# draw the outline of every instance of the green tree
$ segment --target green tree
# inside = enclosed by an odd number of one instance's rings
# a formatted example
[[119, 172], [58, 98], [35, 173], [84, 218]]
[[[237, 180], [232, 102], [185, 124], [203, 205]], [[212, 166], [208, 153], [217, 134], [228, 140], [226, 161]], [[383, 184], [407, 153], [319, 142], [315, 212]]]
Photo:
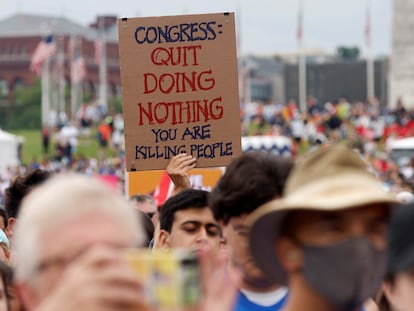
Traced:
[[115, 97], [110, 98], [108, 102], [109, 107], [109, 111], [113, 111], [118, 113], [122, 113], [122, 98], [118, 96], [113, 96]]
[[21, 87], [16, 88], [13, 93], [13, 99], [11, 103], [8, 107], [3, 107], [1, 114], [5, 116], [2, 120], [0, 120], [2, 127], [9, 130], [26, 129], [41, 129], [41, 89], [40, 82], [38, 79], [33, 86], [23, 88]]
[[356, 46], [341, 46], [337, 47], [337, 54], [341, 59], [346, 60], [355, 60], [359, 58], [360, 54], [360, 49]]

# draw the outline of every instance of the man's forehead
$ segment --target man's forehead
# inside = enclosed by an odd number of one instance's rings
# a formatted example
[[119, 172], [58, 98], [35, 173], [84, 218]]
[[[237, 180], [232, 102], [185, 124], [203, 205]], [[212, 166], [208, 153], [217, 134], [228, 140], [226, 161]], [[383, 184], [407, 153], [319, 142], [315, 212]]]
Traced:
[[94, 244], [98, 243], [119, 245], [117, 244], [126, 244], [132, 240], [134, 233], [128, 226], [123, 226], [119, 221], [104, 213], [85, 213], [67, 219], [67, 220], [58, 222], [42, 232], [42, 237], [47, 237], [47, 239], [44, 238], [45, 242], [50, 241], [52, 243], [47, 243], [50, 248], [52, 244], [64, 243], [66, 248], [72, 245], [77, 248], [80, 244]]
[[174, 222], [175, 223], [180, 223], [188, 221], [196, 221], [205, 222], [207, 221], [213, 223], [217, 223], [214, 218], [213, 214], [211, 210], [208, 206], [199, 208], [201, 207], [193, 208], [195, 207], [190, 207], [186, 209], [180, 210], [175, 213]]
[[249, 215], [248, 213], [244, 213], [244, 214], [237, 216], [232, 216], [229, 221], [229, 225], [230, 225], [233, 227], [247, 227], [249, 224]]

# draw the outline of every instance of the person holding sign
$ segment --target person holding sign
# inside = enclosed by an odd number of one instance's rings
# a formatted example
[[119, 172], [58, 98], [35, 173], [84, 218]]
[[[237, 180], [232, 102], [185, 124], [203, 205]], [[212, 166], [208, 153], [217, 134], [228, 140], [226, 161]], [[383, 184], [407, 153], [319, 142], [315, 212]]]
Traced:
[[181, 153], [171, 159], [166, 169], [167, 173], [174, 185], [174, 189], [172, 195], [176, 194], [186, 189], [191, 189], [191, 184], [190, 179], [188, 175], [188, 172], [196, 167], [197, 158], [190, 155], [184, 154], [186, 153]]
[[222, 239], [222, 232], [220, 226], [213, 216], [212, 210], [208, 205], [208, 192], [203, 190], [193, 189], [187, 189], [168, 199], [163, 205], [160, 211], [160, 230], [157, 239], [158, 241], [157, 246], [164, 249], [177, 248], [177, 247], [188, 248], [197, 251], [205, 249], [217, 252], [220, 247]]

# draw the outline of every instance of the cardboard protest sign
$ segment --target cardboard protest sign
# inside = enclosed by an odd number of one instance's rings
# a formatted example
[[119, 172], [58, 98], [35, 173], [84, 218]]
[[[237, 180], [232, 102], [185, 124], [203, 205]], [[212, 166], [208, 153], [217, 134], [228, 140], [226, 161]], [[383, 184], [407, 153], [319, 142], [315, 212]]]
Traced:
[[180, 153], [190, 154], [197, 158], [197, 167], [222, 166], [228, 164], [232, 158], [241, 154], [241, 141], [237, 70], [234, 13], [229, 13], [122, 19], [118, 20], [122, 91], [125, 125], [126, 165], [128, 171], [141, 170], [164, 169], [173, 156]]

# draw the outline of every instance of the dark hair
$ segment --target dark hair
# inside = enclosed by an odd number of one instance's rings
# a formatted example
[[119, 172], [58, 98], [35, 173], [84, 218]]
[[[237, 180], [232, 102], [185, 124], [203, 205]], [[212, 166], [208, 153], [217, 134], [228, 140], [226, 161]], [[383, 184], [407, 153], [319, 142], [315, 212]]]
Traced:
[[135, 209], [136, 213], [138, 214], [139, 220], [141, 223], [143, 227], [145, 235], [144, 246], [148, 246], [153, 238], [154, 234], [154, 229], [155, 231], [154, 225], [150, 217], [145, 213], [137, 209]]
[[39, 169], [37, 169], [25, 175], [16, 177], [11, 183], [9, 187], [5, 191], [5, 208], [9, 217], [17, 218], [21, 204], [23, 199], [32, 189], [41, 184], [48, 179], [51, 175], [51, 173], [47, 171]]
[[[5, 226], [5, 228], [7, 228], [8, 222], [8, 215], [6, 210], [3, 205], [0, 204], [0, 218], [1, 216], [4, 220]], [[2, 229], [1, 227], [0, 229]]]
[[[392, 311], [392, 308], [390, 303], [383, 290], [381, 289], [378, 293], [378, 294], [375, 300], [376, 303], [379, 311]], [[394, 285], [395, 279], [394, 275], [386, 275], [384, 278], [383, 282], [385, 283], [389, 283], [392, 287]]]
[[143, 202], [149, 202], [155, 206], [155, 201], [152, 196], [145, 194], [134, 194], [136, 195], [132, 195], [129, 199], [129, 201], [134, 202], [142, 203]]
[[144, 203], [148, 202], [151, 206], [153, 210], [154, 211], [148, 212], [143, 212], [146, 214], [151, 218], [157, 211], [157, 207], [154, 199], [152, 196], [145, 194], [136, 194], [131, 196], [130, 195], [129, 201], [135, 204], [138, 203]]
[[208, 207], [208, 197], [209, 193], [207, 191], [194, 189], [187, 189], [173, 196], [166, 201], [162, 206], [160, 210], [160, 214], [159, 218], [160, 222], [160, 228], [167, 231], [167, 232], [171, 232], [174, 220], [175, 213], [181, 210], [185, 210], [191, 208], [204, 208]]
[[218, 182], [211, 194], [209, 204], [213, 211], [215, 219], [223, 221], [226, 225], [232, 217], [237, 217], [245, 214], [249, 214], [261, 205], [275, 198], [282, 196], [287, 178], [293, 166], [293, 159], [281, 157], [269, 153], [257, 151], [253, 151], [245, 153], [236, 159], [229, 165], [224, 174]]
[[10, 297], [11, 299], [10, 292], [10, 288], [13, 284], [13, 270], [10, 266], [5, 263], [1, 261], [0, 262], [0, 270], [1, 280], [3, 284], [5, 297], [7, 304], [7, 309], [10, 310]]

